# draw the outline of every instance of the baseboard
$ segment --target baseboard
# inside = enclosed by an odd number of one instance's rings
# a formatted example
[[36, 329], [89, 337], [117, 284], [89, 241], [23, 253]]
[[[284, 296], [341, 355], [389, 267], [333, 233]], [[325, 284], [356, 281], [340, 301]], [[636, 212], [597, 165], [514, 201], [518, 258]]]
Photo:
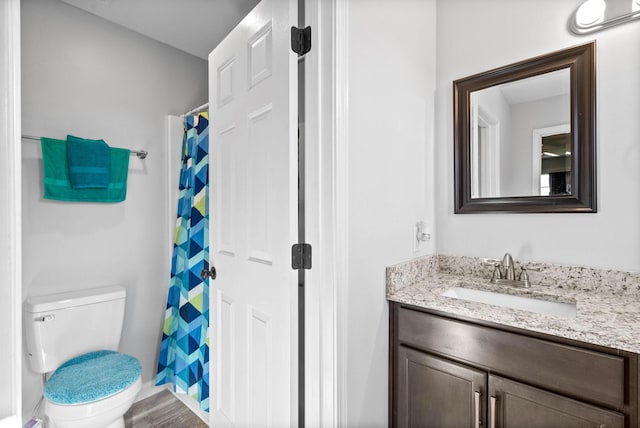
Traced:
[[166, 389], [170, 388], [170, 384], [166, 384], [158, 386], [155, 385], [155, 381], [150, 381], [143, 383], [140, 391], [137, 395], [135, 401], [136, 402], [140, 401], [158, 393]]

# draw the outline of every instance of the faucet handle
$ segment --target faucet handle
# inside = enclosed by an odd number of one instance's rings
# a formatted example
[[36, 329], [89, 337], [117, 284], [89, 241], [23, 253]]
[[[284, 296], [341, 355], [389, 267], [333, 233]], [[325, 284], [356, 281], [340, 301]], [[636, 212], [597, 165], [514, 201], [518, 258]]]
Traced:
[[518, 277], [518, 281], [519, 281], [523, 282], [523, 286], [526, 288], [530, 287], [531, 283], [527, 272], [527, 268], [523, 266], [522, 268], [521, 266], [521, 271]]
[[527, 271], [534, 271], [539, 272], [542, 270], [539, 268], [534, 268], [526, 266], [521, 266], [521, 271], [518, 277], [518, 281], [524, 282], [523, 283], [523, 287], [527, 288], [531, 286], [530, 279], [528, 274]]
[[501, 264], [500, 263], [496, 261], [497, 262], [493, 263], [494, 268], [490, 282], [495, 283], [498, 279], [502, 279], [503, 276], [500, 268]]

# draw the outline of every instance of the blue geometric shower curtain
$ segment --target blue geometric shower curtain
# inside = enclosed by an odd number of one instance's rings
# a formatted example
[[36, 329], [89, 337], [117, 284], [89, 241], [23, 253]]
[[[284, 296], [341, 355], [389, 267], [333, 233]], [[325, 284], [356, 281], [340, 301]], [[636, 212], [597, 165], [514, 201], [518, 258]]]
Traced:
[[203, 411], [209, 411], [209, 346], [208, 339], [209, 317], [209, 288], [208, 279], [202, 280], [200, 274], [203, 269], [209, 269], [208, 224], [208, 113], [201, 113], [198, 115], [186, 117], [184, 124], [185, 131], [182, 144], [182, 163], [179, 188], [180, 193], [173, 251], [170, 282], [156, 380], [156, 385], [172, 383], [174, 391], [186, 394], [198, 401]]

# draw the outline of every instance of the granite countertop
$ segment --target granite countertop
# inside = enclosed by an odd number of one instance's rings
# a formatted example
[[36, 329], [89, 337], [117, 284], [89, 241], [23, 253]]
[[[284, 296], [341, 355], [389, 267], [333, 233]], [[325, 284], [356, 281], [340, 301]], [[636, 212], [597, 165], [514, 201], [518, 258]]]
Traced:
[[[555, 265], [534, 264], [543, 272], [531, 276], [532, 286], [528, 288], [489, 284], [491, 268], [476, 268], [482, 265], [482, 259], [435, 255], [393, 266], [387, 269], [387, 296], [388, 300], [480, 320], [552, 335], [616, 349], [640, 353], [640, 279], [638, 274], [625, 272]], [[576, 303], [576, 317], [555, 316], [441, 296], [447, 290], [453, 287], [461, 287], [538, 298], [546, 300]]]

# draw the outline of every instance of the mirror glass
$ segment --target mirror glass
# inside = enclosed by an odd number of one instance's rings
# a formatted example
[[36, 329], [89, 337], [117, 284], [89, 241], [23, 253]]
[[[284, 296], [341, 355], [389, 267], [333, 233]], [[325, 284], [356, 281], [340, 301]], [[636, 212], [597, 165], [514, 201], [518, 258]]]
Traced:
[[455, 213], [496, 212], [596, 212], [595, 164], [595, 42], [544, 55], [454, 81], [454, 119]]
[[570, 194], [571, 150], [570, 109], [570, 70], [567, 68], [560, 70], [471, 92], [471, 198], [515, 196], [546, 196], [554, 194]]

